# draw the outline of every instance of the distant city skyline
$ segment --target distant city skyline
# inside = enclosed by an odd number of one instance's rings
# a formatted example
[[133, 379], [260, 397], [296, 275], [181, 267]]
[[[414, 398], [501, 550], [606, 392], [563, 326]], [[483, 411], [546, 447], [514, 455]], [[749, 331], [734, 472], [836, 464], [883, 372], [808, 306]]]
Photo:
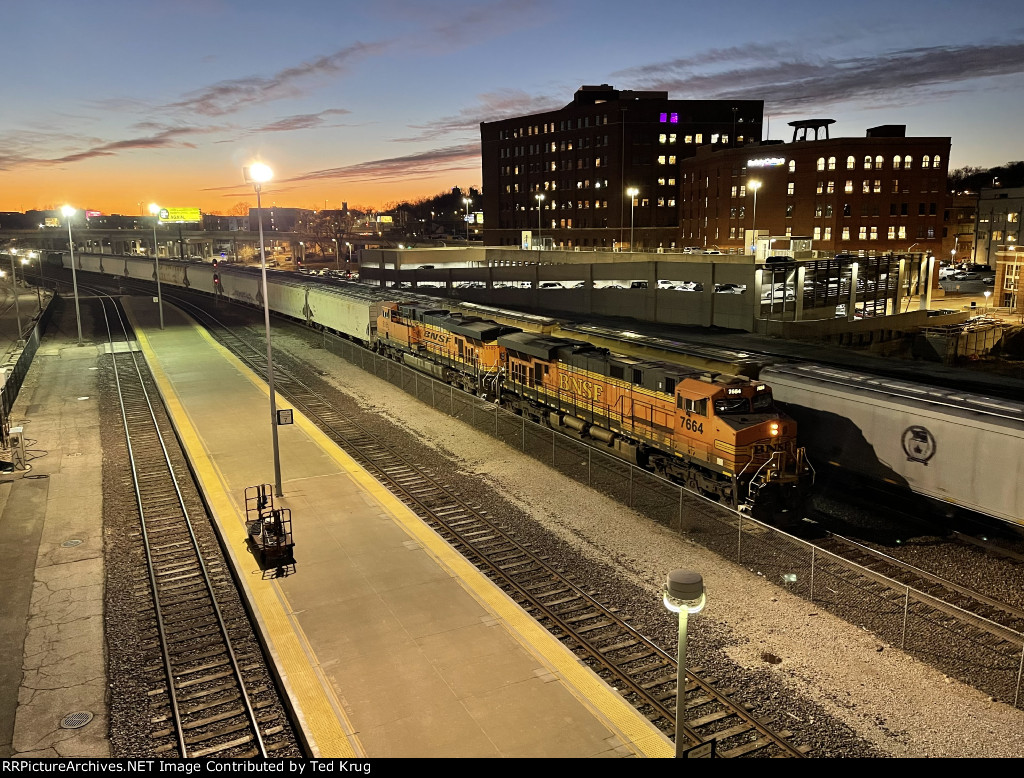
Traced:
[[147, 213], [149, 202], [221, 213], [256, 199], [242, 179], [241, 166], [258, 158], [273, 167], [276, 179], [263, 186], [263, 205], [308, 208], [384, 208], [388, 203], [425, 198], [454, 187], [481, 187], [479, 123], [563, 107], [581, 85], [607, 83], [619, 89], [664, 90], [674, 99], [757, 99], [765, 101], [766, 139], [790, 140], [789, 120], [836, 118], [831, 137], [862, 137], [869, 126], [904, 123], [908, 135], [952, 137], [950, 167], [991, 167], [1024, 158], [1018, 130], [1024, 117], [1024, 50], [1014, 2], [994, 0], [983, 7], [958, 0], [908, 6], [871, 0], [834, 9], [806, 0], [770, 4], [739, 0], [725, 8], [669, 0], [642, 0], [628, 4], [574, 0], [495, 2], [380, 0], [369, 5], [305, 0], [286, 6], [261, 0], [189, 0], [159, 5], [107, 0], [86, 4], [55, 0], [45, 4], [13, 4], [5, 8], [7, 78], [0, 90], [0, 210], [14, 211], [71, 206], [127, 215]]

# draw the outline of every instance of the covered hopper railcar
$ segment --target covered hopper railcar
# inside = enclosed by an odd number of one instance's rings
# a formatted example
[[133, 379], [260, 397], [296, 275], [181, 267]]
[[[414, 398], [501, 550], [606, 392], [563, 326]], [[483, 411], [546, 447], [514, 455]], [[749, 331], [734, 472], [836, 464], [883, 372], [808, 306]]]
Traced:
[[997, 399], [820, 365], [803, 363], [766, 367], [760, 376], [772, 385], [777, 400], [800, 423], [801, 439], [818, 468], [826, 467], [924, 496], [949, 507], [959, 507], [1019, 525], [1024, 524], [1024, 485], [1019, 476], [1024, 466], [1024, 402]]

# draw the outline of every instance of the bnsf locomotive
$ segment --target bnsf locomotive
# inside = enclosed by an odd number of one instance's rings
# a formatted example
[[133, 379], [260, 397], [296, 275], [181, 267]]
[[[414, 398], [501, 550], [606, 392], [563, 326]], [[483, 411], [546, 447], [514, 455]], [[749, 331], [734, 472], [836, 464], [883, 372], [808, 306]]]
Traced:
[[812, 471], [796, 441], [796, 423], [775, 408], [769, 386], [744, 378], [615, 354], [587, 342], [527, 332], [491, 321], [416, 304], [384, 303], [378, 318], [374, 347], [379, 352], [444, 381], [496, 401], [532, 419], [601, 446], [618, 457], [713, 497], [751, 510], [760, 518], [777, 520], [798, 506], [811, 483]]

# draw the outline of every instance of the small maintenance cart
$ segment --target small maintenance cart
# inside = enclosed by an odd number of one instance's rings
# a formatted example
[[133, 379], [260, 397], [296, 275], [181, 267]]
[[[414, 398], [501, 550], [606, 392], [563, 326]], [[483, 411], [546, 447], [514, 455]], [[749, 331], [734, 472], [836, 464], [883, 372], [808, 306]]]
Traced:
[[267, 565], [277, 565], [293, 561], [294, 542], [292, 532], [290, 509], [284, 508], [275, 508], [273, 501], [273, 488], [269, 483], [245, 488], [246, 522], [249, 543], [260, 562]]

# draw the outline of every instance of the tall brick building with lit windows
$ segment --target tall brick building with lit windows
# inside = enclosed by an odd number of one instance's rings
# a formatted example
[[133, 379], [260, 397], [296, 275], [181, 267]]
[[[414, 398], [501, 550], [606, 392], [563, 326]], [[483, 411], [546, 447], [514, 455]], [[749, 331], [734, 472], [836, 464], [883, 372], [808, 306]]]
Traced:
[[[521, 246], [527, 231], [534, 243], [539, 233], [542, 243], [569, 249], [630, 249], [630, 240], [636, 250], [677, 249], [680, 245], [680, 165], [700, 148], [726, 149], [760, 141], [764, 102], [752, 100], [669, 100], [667, 92], [617, 90], [608, 85], [580, 87], [570, 105], [558, 110], [494, 122], [480, 123], [486, 246]], [[639, 190], [631, 203], [626, 189]]]
[[904, 125], [888, 125], [869, 129], [863, 138], [828, 138], [828, 127], [833, 120], [812, 120], [789, 123], [794, 127], [793, 142], [724, 149], [702, 146], [694, 157], [681, 161], [680, 214], [681, 238], [684, 244], [742, 253], [752, 243], [753, 229], [762, 236], [810, 236], [814, 250], [874, 254], [931, 252], [940, 255], [947, 195], [946, 179], [951, 142], [949, 137], [906, 137]]

